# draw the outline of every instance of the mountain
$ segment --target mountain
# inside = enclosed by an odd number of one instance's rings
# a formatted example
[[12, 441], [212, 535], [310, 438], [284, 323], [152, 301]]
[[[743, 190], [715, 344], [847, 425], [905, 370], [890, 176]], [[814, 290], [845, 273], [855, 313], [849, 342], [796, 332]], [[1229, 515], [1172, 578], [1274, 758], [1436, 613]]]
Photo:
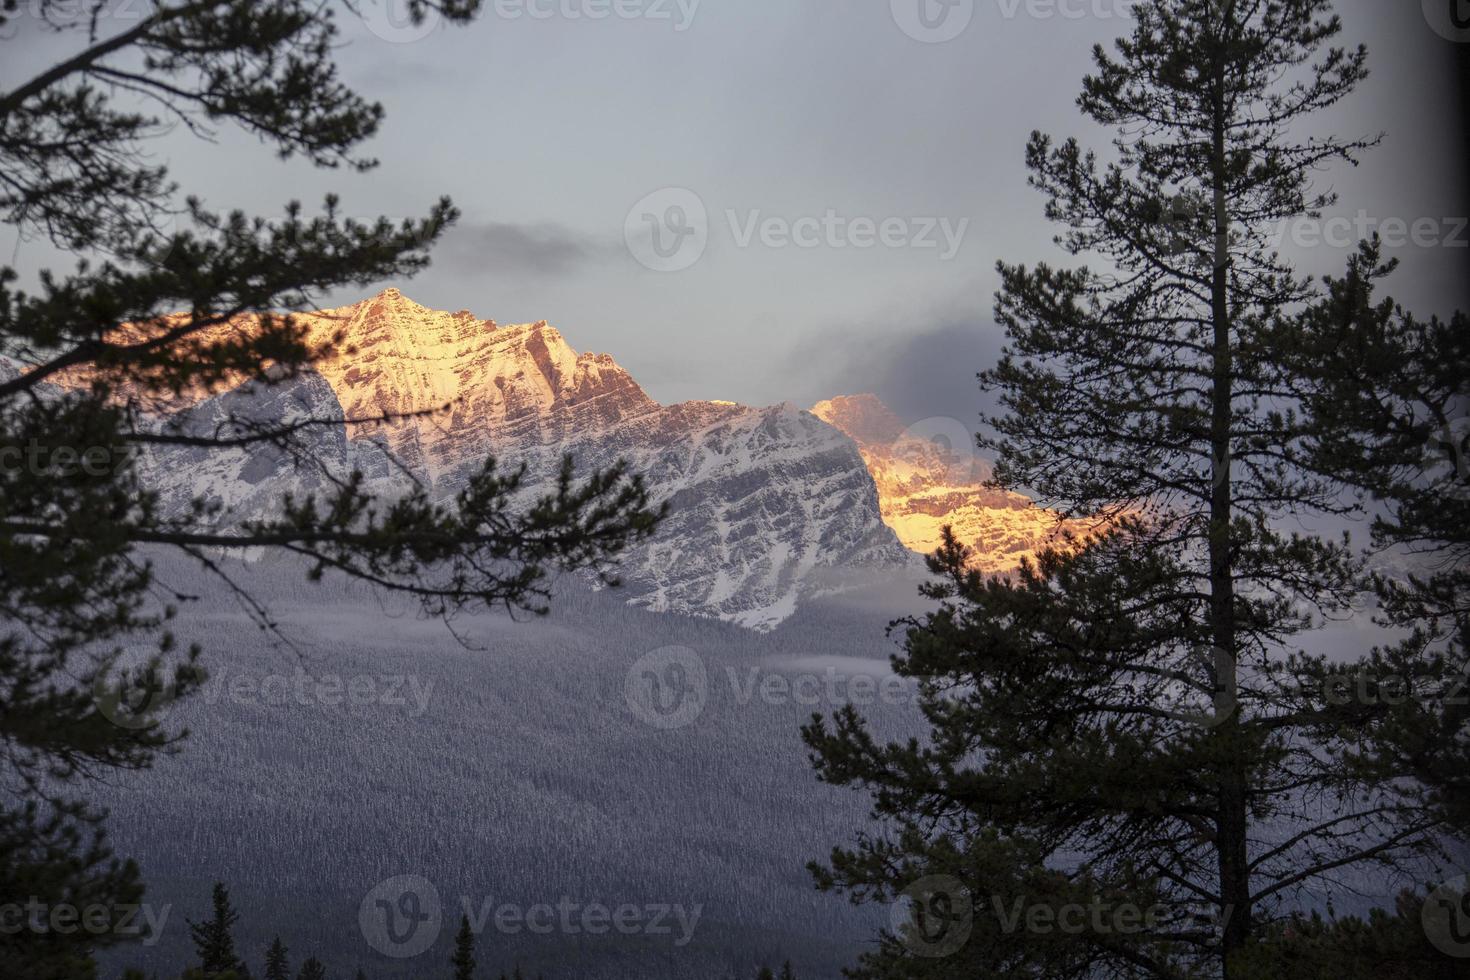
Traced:
[[[450, 312], [424, 307], [392, 287], [356, 304], [295, 315], [311, 344], [329, 351], [310, 371], [272, 387], [243, 386], [211, 397], [197, 395], [158, 406], [159, 423], [188, 432], [226, 432], [265, 422], [323, 421], [300, 433], [308, 451], [297, 458], [260, 444], [217, 453], [175, 448], [144, 455], [158, 478], [186, 472], [190, 480], [158, 479], [167, 501], [181, 507], [198, 492], [221, 507], [222, 522], [265, 516], [285, 492], [326, 492], [332, 481], [357, 468], [367, 476], [371, 489], [390, 497], [417, 480], [438, 500], [452, 496], [488, 455], [528, 468], [530, 493], [553, 478], [566, 454], [585, 472], [626, 460], [672, 508], [656, 537], [626, 554], [621, 570], [630, 603], [650, 609], [712, 616], [760, 630], [772, 629], [810, 598], [902, 570], [912, 573], [938, 544], [942, 527], [949, 524], [973, 551], [972, 564], [983, 572], [1007, 572], [1060, 532], [1058, 518], [1023, 495], [984, 487], [990, 467], [971, 451], [972, 433], [956, 419], [932, 419], [906, 426], [874, 395], [840, 396], [803, 411], [789, 403], [759, 409], [721, 400], [659, 404], [607, 353], [578, 353], [547, 321], [503, 326], [465, 310]], [[179, 314], [121, 328], [133, 338], [179, 324]], [[250, 331], [258, 325], [248, 314], [205, 332]]]
[[[987, 573], [1009, 571], [1059, 533], [1059, 518], [1022, 495], [988, 488], [989, 466], [971, 451], [972, 433], [956, 419], [932, 419], [906, 426], [874, 395], [839, 396], [804, 411], [789, 403], [759, 409], [722, 400], [659, 404], [607, 353], [578, 353], [547, 321], [503, 326], [469, 312], [428, 309], [391, 288], [355, 304], [294, 315], [311, 345], [329, 351], [311, 370], [274, 386], [244, 385], [221, 394], [188, 396], [155, 405], [159, 425], [190, 433], [235, 433], [266, 422], [321, 421], [299, 433], [307, 451], [294, 457], [262, 444], [218, 452], [176, 447], [143, 454], [166, 502], [182, 508], [197, 493], [219, 506], [222, 523], [269, 515], [283, 492], [322, 493], [354, 468], [365, 474], [372, 490], [391, 497], [416, 480], [438, 500], [452, 497], [488, 455], [529, 469], [528, 493], [539, 493], [569, 454], [584, 472], [626, 460], [672, 508], [656, 537], [625, 554], [621, 570], [629, 602], [653, 610], [708, 615], [762, 631], [774, 628], [811, 597], [854, 587], [867, 579], [923, 569], [917, 555], [933, 551], [946, 524], [973, 550], [972, 566]], [[134, 341], [180, 322], [177, 314], [119, 329]], [[258, 329], [256, 318], [244, 314], [201, 335]]]
[[812, 407], [812, 414], [845, 433], [856, 443], [876, 486], [882, 518], [907, 548], [929, 554], [940, 544], [942, 527], [951, 525], [960, 541], [972, 549], [971, 565], [985, 573], [1008, 572], [1046, 543], [1057, 540], [1064, 526], [1057, 514], [1040, 507], [1024, 495], [983, 486], [991, 474], [989, 464], [971, 451], [974, 436], [959, 420], [935, 418], [906, 427], [875, 395], [862, 394], [831, 398]]
[[[528, 468], [532, 486], [553, 478], [565, 453], [585, 472], [626, 459], [672, 511], [654, 538], [626, 555], [620, 570], [631, 603], [651, 609], [713, 616], [759, 630], [771, 629], [794, 612], [800, 602], [874, 571], [912, 568], [915, 560], [881, 518], [876, 490], [858, 448], [843, 433], [790, 403], [760, 409], [726, 402], [694, 401], [665, 406], [655, 401], [607, 354], [579, 353], [547, 322], [502, 326], [469, 313], [431, 310], [391, 288], [361, 303], [299, 315], [313, 343], [331, 343], [336, 353], [314, 365], [316, 371], [276, 388], [240, 389], [182, 408], [168, 422], [184, 428], [217, 427], [234, 416], [341, 419], [338, 430], [312, 430], [308, 437], [334, 470], [361, 469], [375, 489], [389, 495], [416, 478], [438, 499], [451, 497], [488, 454]], [[154, 455], [150, 465], [192, 475], [178, 496], [201, 490], [227, 507], [227, 521], [258, 516], [272, 506], [282, 490], [310, 491], [325, 479], [268, 450], [251, 449], [205, 461], [171, 450]], [[251, 329], [246, 316], [219, 330]], [[384, 422], [367, 421], [407, 413], [426, 413]]]

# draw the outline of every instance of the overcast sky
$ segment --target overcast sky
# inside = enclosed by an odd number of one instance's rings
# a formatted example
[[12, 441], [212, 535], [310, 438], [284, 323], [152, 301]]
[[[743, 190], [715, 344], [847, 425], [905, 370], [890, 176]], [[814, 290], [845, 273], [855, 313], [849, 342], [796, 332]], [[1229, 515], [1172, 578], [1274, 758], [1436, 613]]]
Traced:
[[[437, 250], [435, 268], [399, 288], [425, 305], [472, 311], [506, 324], [548, 318], [580, 350], [609, 351], [660, 401], [718, 397], [763, 405], [873, 389], [911, 422], [932, 414], [971, 419], [978, 403], [972, 375], [994, 358], [1001, 341], [991, 318], [995, 260], [1061, 260], [1022, 165], [1024, 143], [1033, 128], [1105, 146], [1107, 134], [1086, 124], [1073, 105], [1092, 45], [1126, 32], [1128, 0], [956, 0], [947, 17], [920, 18], [917, 0], [487, 0], [485, 16], [469, 27], [413, 29], [379, 8], [368, 25], [346, 19], [341, 60], [346, 79], [388, 109], [385, 126], [369, 149], [383, 164], [365, 175], [321, 171], [275, 160], [269, 150], [235, 133], [207, 146], [178, 133], [157, 146], [185, 188], [215, 205], [272, 214], [293, 197], [312, 205], [335, 189], [350, 213], [409, 217], [448, 193], [463, 211], [462, 226]], [[1322, 177], [1342, 193], [1341, 215], [1435, 221], [1444, 245], [1395, 249], [1406, 265], [1395, 291], [1425, 312], [1467, 302], [1470, 233], [1451, 219], [1466, 214], [1462, 118], [1455, 83], [1455, 45], [1430, 27], [1442, 0], [1341, 0], [1348, 38], [1368, 42], [1374, 77], [1323, 125], [1340, 134], [1388, 134], [1360, 169]], [[47, 262], [48, 250], [6, 234], [5, 250], [24, 272]], [[1305, 269], [1340, 270], [1348, 250], [1321, 246], [1299, 252]], [[807, 245], [784, 241], [768, 217], [792, 224]], [[662, 251], [655, 251], [651, 221], [661, 222]]]

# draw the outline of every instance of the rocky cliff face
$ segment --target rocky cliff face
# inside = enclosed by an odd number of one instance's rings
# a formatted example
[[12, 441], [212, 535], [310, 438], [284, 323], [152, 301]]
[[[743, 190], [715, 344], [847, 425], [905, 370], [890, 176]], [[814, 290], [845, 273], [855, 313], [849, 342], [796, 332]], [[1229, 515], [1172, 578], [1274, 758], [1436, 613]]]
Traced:
[[[362, 303], [318, 314], [321, 329], [341, 329], [344, 353], [318, 368], [334, 389], [348, 419], [449, 408], [384, 426], [350, 426], [354, 443], [383, 442], [397, 459], [447, 495], [488, 454], [529, 466], [533, 477], [551, 478], [565, 453], [589, 470], [626, 459], [672, 507], [658, 536], [629, 556], [623, 572], [632, 602], [652, 608], [714, 615], [757, 628], [770, 628], [792, 613], [803, 596], [818, 588], [819, 570], [907, 563], [908, 557], [879, 514], [876, 494], [859, 452], [841, 433], [792, 405], [758, 408], [709, 401], [660, 406], [608, 354], [578, 353], [547, 322], [502, 326], [470, 315], [429, 310], [392, 289]], [[387, 479], [381, 458], [364, 470]]]
[[138, 462], [146, 485], [159, 489], [162, 507], [182, 511], [195, 497], [218, 509], [224, 522], [270, 513], [279, 506], [282, 493], [326, 495], [332, 491], [331, 477], [344, 477], [354, 466], [341, 407], [330, 385], [318, 374], [308, 372], [273, 386], [245, 385], [157, 420], [157, 428], [177, 435], [224, 439], [248, 437], [251, 432], [310, 421], [321, 422], [297, 433], [300, 452], [288, 452], [269, 443], [254, 443], [228, 448], [173, 446], [141, 452]]
[[951, 525], [960, 541], [972, 549], [971, 565], [986, 573], [1010, 571], [1045, 542], [1054, 540], [1059, 532], [1057, 515], [1040, 507], [1024, 495], [988, 488], [982, 484], [990, 475], [990, 466], [971, 451], [969, 431], [957, 420], [935, 420], [906, 427], [877, 397], [868, 394], [838, 397], [818, 403], [811, 412], [848, 435], [856, 442], [876, 485], [882, 517], [908, 549], [929, 554], [940, 544], [942, 527]]
[[424, 308], [392, 288], [364, 302], [306, 316], [313, 333], [325, 339], [337, 330], [343, 338], [336, 356], [316, 366], [335, 391], [349, 420], [368, 419], [386, 414], [432, 413], [382, 426], [350, 424], [352, 437], [380, 434], [400, 460], [436, 484], [477, 463], [488, 453], [573, 443], [637, 417], [658, 413], [661, 409], [608, 354], [577, 354], [554, 328], [543, 322], [503, 327], [465, 311], [450, 313]]
[[[607, 354], [578, 353], [546, 322], [501, 326], [468, 313], [430, 310], [391, 289], [359, 304], [304, 315], [316, 339], [341, 336], [336, 355], [316, 365], [318, 374], [253, 393], [241, 389], [191, 406], [177, 422], [188, 427], [214, 427], [229, 416], [342, 419], [342, 425], [312, 434], [313, 446], [332, 469], [358, 467], [386, 494], [412, 475], [440, 497], [450, 496], [487, 455], [528, 466], [533, 480], [552, 478], [566, 453], [585, 471], [626, 459], [671, 506], [671, 514], [655, 538], [626, 557], [622, 571], [630, 602], [650, 608], [713, 615], [758, 629], [771, 628], [793, 613], [800, 602], [846, 570], [912, 566], [912, 558], [880, 517], [877, 493], [858, 449], [842, 432], [790, 404], [759, 409], [720, 401], [659, 405]], [[265, 448], [189, 460], [173, 451], [151, 464], [192, 474], [177, 496], [200, 490], [226, 507], [231, 517], [252, 516], [272, 506], [284, 488], [311, 491], [322, 477]], [[377, 423], [368, 420], [406, 413], [429, 413]]]

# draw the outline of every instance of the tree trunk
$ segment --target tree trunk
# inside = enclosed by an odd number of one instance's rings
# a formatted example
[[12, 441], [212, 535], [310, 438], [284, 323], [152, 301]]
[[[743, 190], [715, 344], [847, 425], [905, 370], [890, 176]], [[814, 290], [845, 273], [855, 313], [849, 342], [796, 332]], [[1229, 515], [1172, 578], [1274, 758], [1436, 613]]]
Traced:
[[1229, 980], [1228, 957], [1244, 946], [1250, 934], [1250, 890], [1247, 843], [1246, 780], [1241, 755], [1230, 750], [1240, 732], [1231, 529], [1232, 504], [1231, 457], [1232, 351], [1229, 293], [1229, 216], [1226, 197], [1227, 169], [1225, 138], [1225, 67], [1220, 57], [1215, 70], [1212, 169], [1215, 238], [1211, 297], [1213, 337], [1211, 441], [1213, 487], [1210, 507], [1209, 570], [1211, 597], [1209, 614], [1214, 650], [1216, 724], [1211, 734], [1222, 751], [1218, 766], [1217, 848], [1223, 921], [1221, 943], [1224, 976]]

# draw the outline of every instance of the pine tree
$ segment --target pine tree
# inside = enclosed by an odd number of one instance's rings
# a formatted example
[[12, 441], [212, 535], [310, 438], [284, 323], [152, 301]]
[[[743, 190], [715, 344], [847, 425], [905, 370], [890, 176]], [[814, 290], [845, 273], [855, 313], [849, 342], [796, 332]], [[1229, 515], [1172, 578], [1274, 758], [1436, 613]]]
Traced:
[[[1360, 732], [1362, 746], [1350, 756], [1383, 779], [1409, 770], [1425, 789], [1421, 804], [1437, 813], [1462, 838], [1470, 838], [1470, 612], [1470, 362], [1470, 318], [1460, 311], [1448, 319], [1419, 319], [1376, 291], [1398, 266], [1382, 260], [1379, 240], [1364, 242], [1342, 277], [1327, 279], [1327, 293], [1300, 316], [1283, 320], [1272, 344], [1290, 356], [1304, 380], [1303, 407], [1314, 428], [1307, 458], [1318, 471], [1332, 474], [1374, 504], [1372, 536], [1376, 548], [1398, 547], [1420, 556], [1420, 570], [1403, 578], [1375, 574], [1370, 583], [1383, 623], [1411, 630], [1401, 643], [1373, 651], [1365, 662], [1343, 670], [1344, 683], [1371, 695], [1344, 706], [1345, 722]], [[1397, 697], [1372, 697], [1378, 676], [1396, 677], [1405, 689]]]
[[266, 954], [265, 980], [290, 980], [288, 961], [288, 948], [284, 945], [279, 936], [275, 936]]
[[467, 916], [462, 916], [461, 924], [455, 938], [455, 949], [451, 962], [454, 967], [454, 980], [473, 980], [476, 963], [474, 956], [475, 937]]
[[1407, 891], [1399, 895], [1392, 910], [1373, 908], [1367, 916], [1325, 917], [1320, 913], [1297, 914], [1270, 926], [1263, 942], [1250, 948], [1240, 959], [1241, 970], [1253, 980], [1461, 980], [1466, 974], [1463, 961], [1445, 955], [1430, 943], [1422, 921], [1423, 897]]
[[239, 917], [238, 912], [232, 908], [228, 891], [223, 883], [215, 882], [212, 892], [212, 912], [210, 918], [199, 923], [189, 920], [188, 924], [200, 968], [205, 976], [221, 975], [230, 972], [243, 976], [246, 968], [244, 962], [236, 955], [232, 930]]
[[326, 980], [327, 975], [324, 965], [314, 957], [309, 957], [303, 964], [296, 980]]
[[[24, 6], [0, 2], [0, 46], [59, 52], [57, 61], [30, 76], [18, 62], [0, 95], [0, 218], [18, 239], [43, 238], [67, 256], [63, 269], [42, 271], [31, 290], [17, 288], [18, 272], [0, 263], [0, 515], [0, 689], [6, 693], [0, 716], [0, 881], [24, 881], [41, 902], [128, 908], [142, 899], [138, 868], [111, 856], [99, 811], [85, 804], [85, 779], [147, 765], [185, 734], [163, 724], [168, 705], [198, 690], [199, 648], [179, 650], [165, 627], [177, 610], [166, 583], [157, 582], [145, 551], [164, 548], [195, 562], [205, 576], [222, 576], [218, 549], [257, 548], [302, 556], [312, 581], [330, 570], [415, 597], [430, 614], [498, 605], [544, 610], [552, 570], [585, 568], [611, 581], [620, 551], [651, 532], [658, 515], [641, 483], [618, 466], [578, 479], [570, 465], [541, 500], [528, 500], [521, 471], [482, 460], [455, 501], [439, 504], [421, 492], [382, 502], [354, 474], [315, 499], [284, 500], [275, 519], [233, 525], [203, 496], [167, 513], [140, 454], [187, 445], [207, 455], [240, 447], [277, 451], [307, 469], [320, 469], [306, 434], [329, 418], [274, 425], [241, 414], [202, 434], [159, 424], [157, 409], [181, 394], [217, 393], [248, 381], [263, 389], [291, 381], [334, 352], [332, 342], [312, 341], [291, 313], [331, 290], [413, 275], [457, 213], [445, 199], [411, 222], [349, 220], [330, 196], [316, 215], [288, 202], [279, 221], [211, 210], [195, 197], [183, 197], [151, 142], [169, 130], [209, 137], [221, 127], [240, 127], [282, 156], [356, 173], [374, 165], [360, 150], [380, 124], [382, 109], [343, 83], [334, 60], [339, 43], [335, 6], [304, 0], [147, 0], [125, 22], [103, 16], [87, 32], [63, 0], [35, 0]], [[26, 930], [0, 936], [0, 957], [13, 976], [81, 974], [93, 948], [120, 940], [117, 929], [45, 938]], [[460, 25], [476, 15], [480, 0], [410, 0], [410, 15]], [[126, 667], [122, 651], [150, 648], [157, 654], [138, 667]], [[243, 594], [240, 600], [263, 627], [273, 622], [262, 604]], [[10, 463], [11, 450], [35, 448], [23, 466]]]
[[[1347, 543], [1279, 530], [1301, 514], [1347, 514], [1339, 480], [1310, 465], [1316, 422], [1290, 410], [1307, 380], [1271, 347], [1281, 322], [1318, 297], [1315, 286], [1286, 267], [1270, 243], [1278, 225], [1333, 205], [1333, 197], [1312, 192], [1313, 172], [1375, 143], [1329, 136], [1294, 142], [1296, 128], [1349, 93], [1365, 75], [1365, 53], [1330, 46], [1341, 27], [1328, 1], [1161, 0], [1133, 6], [1134, 27], [1112, 55], [1099, 47], [1078, 104], [1089, 118], [1118, 131], [1112, 162], [1036, 133], [1026, 151], [1033, 184], [1047, 196], [1046, 215], [1067, 225], [1059, 244], [1100, 264], [1071, 270], [1001, 265], [996, 311], [1009, 339], [1001, 364], [981, 375], [982, 387], [1001, 396], [980, 445], [995, 452], [998, 484], [1032, 491], [1067, 516], [1095, 518], [1098, 532], [1042, 554], [1010, 580], [985, 579], [967, 568], [965, 551], [950, 535], [930, 561], [936, 610], [908, 623], [899, 672], [920, 680], [929, 741], [882, 745], [851, 707], [802, 731], [824, 781], [868, 787], [891, 832], [862, 838], [813, 869], [820, 887], [845, 890], [858, 900], [909, 897], [912, 919], [864, 959], [858, 977], [1122, 975], [1248, 977], [1243, 958], [1298, 892], [1370, 863], [1391, 866], [1432, 845], [1436, 822], [1400, 784], [1351, 760], [1358, 734], [1330, 701], [1331, 664], [1293, 652], [1292, 639], [1324, 615], [1346, 610], [1360, 583], [1361, 560]], [[1094, 910], [1076, 931], [1055, 926], [1079, 910]], [[1269, 833], [1280, 845], [1252, 853], [1251, 842]]]
[[789, 960], [784, 962], [780, 976], [780, 980], [796, 980], [796, 976]]

